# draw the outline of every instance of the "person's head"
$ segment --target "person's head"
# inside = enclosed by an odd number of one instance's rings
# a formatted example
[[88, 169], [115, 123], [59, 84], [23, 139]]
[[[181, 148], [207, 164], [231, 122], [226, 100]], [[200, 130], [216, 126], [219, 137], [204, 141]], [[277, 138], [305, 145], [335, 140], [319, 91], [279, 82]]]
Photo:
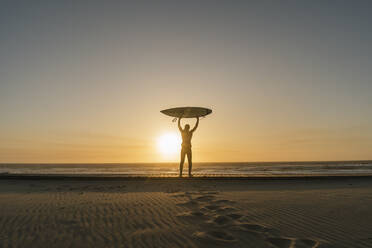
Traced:
[[190, 129], [190, 125], [188, 124], [185, 125], [185, 130], [189, 131], [188, 130]]

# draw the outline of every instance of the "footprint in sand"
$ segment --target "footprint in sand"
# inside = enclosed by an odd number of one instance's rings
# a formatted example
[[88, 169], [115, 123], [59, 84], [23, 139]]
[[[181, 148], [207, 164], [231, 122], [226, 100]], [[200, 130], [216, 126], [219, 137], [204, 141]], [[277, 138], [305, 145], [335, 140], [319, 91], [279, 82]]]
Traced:
[[308, 239], [296, 239], [294, 243], [294, 246], [292, 247], [296, 248], [309, 247], [313, 248], [314, 247], [318, 247], [319, 244], [320, 243], [314, 240]]
[[209, 218], [205, 214], [199, 211], [195, 211], [191, 212], [185, 212], [177, 215], [177, 217], [181, 218], [188, 221], [197, 222], [202, 222], [207, 220]]
[[208, 195], [216, 195], [220, 193], [217, 191], [199, 191], [199, 194]]
[[228, 233], [224, 231], [216, 230], [211, 230], [213, 231], [199, 232], [194, 233], [194, 237], [195, 236], [203, 241], [211, 241], [228, 242], [232, 242], [236, 241], [234, 237]]
[[238, 230], [244, 230], [242, 231], [261, 233], [266, 235], [275, 236], [279, 236], [279, 232], [275, 229], [266, 227], [265, 226], [251, 223], [240, 223], [238, 224], [233, 226], [232, 228], [234, 228]]
[[191, 213], [193, 216], [201, 217], [205, 216], [205, 214], [201, 212], [197, 211], [195, 211]]
[[172, 197], [177, 198], [188, 197], [186, 196], [189, 196], [184, 193], [177, 194], [179, 193], [171, 195]]
[[315, 245], [312, 247], [310, 248], [336, 248], [336, 247], [327, 243], [320, 243], [316, 245]]
[[237, 209], [230, 207], [221, 207], [223, 206], [220, 207], [215, 211], [220, 214], [225, 213], [227, 213], [237, 211]]
[[269, 237], [267, 240], [272, 244], [277, 247], [280, 248], [314, 248], [319, 247], [317, 248], [323, 247], [327, 247], [325, 246], [318, 246], [320, 245], [318, 241], [313, 240], [309, 239], [298, 239], [294, 238], [278, 237]]
[[213, 200], [215, 197], [212, 195], [202, 195], [204, 196], [199, 196], [195, 198], [195, 200], [203, 202], [207, 202]]
[[213, 201], [214, 204], [234, 204], [235, 202], [230, 200], [223, 199], [219, 200]]
[[292, 242], [293, 242], [292, 240], [288, 238], [276, 237], [271, 237], [267, 239], [269, 242], [279, 248], [288, 248], [292, 246]]
[[164, 192], [169, 193], [175, 193], [180, 192], [180, 189], [176, 188], [171, 188], [165, 187], [163, 188]]
[[214, 218], [213, 221], [215, 223], [218, 225], [225, 225], [231, 222], [232, 220], [232, 219], [226, 216], [218, 216]]
[[192, 196], [193, 195], [200, 195], [200, 192], [192, 191], [186, 191], [185, 194], [186, 195]]
[[214, 210], [212, 211], [220, 209], [221, 207], [217, 205], [206, 205], [208, 206], [204, 206], [204, 208], [210, 210]]
[[269, 229], [261, 225], [245, 223], [239, 225], [241, 226], [241, 227], [245, 229], [250, 231], [261, 232], [268, 232]]
[[250, 235], [254, 234], [261, 235], [265, 239], [273, 246], [279, 248], [311, 248], [320, 247], [318, 242], [314, 240], [308, 239], [303, 239], [289, 238], [280, 236], [279, 231], [275, 229], [269, 228], [262, 225], [255, 224], [251, 223], [242, 223], [240, 224], [231, 226], [229, 229], [233, 232], [236, 231], [240, 232], [243, 231]]
[[191, 201], [188, 201], [176, 204], [179, 206], [190, 207], [190, 208], [194, 207], [198, 207], [199, 204], [197, 204], [199, 203], [193, 200], [189, 200]]
[[190, 198], [191, 200], [192, 196], [196, 195], [200, 195], [200, 193], [196, 192], [188, 192], [190, 191], [182, 192], [177, 191], [173, 192], [166, 192], [172, 194], [171, 197], [175, 197], [176, 198], [181, 197], [179, 198], [185, 197]]
[[239, 219], [242, 215], [233, 213], [232, 214], [224, 215], [216, 215], [218, 216], [214, 217], [213, 222], [217, 224], [218, 225], [225, 225], [233, 222], [234, 221]]
[[243, 215], [234, 213], [230, 213], [232, 214], [227, 214], [228, 217], [234, 220], [240, 219]]

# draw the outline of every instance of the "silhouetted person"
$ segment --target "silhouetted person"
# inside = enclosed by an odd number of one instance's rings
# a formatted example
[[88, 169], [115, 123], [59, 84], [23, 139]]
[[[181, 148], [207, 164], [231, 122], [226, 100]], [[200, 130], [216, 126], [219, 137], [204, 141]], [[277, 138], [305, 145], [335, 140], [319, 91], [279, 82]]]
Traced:
[[199, 117], [197, 117], [197, 121], [193, 129], [190, 130], [190, 125], [186, 124], [184, 129], [183, 130], [180, 123], [182, 118], [178, 118], [178, 127], [181, 133], [182, 137], [182, 144], [181, 155], [180, 168], [180, 172], [179, 176], [182, 177], [183, 165], [184, 165], [185, 155], [187, 155], [189, 168], [189, 177], [191, 177], [192, 163], [192, 161], [191, 140], [193, 135], [193, 132], [197, 129], [199, 122]]

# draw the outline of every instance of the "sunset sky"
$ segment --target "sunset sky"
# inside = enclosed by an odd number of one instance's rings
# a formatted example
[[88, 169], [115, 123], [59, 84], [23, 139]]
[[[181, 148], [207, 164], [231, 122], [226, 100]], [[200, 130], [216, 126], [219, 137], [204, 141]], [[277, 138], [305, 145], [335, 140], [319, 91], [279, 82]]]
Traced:
[[320, 1], [157, 1], [40, 1], [3, 1], [0, 10], [0, 162], [40, 163], [97, 162], [156, 162], [177, 161], [180, 155], [163, 156], [156, 145], [162, 134], [178, 133], [177, 124], [158, 111], [166, 108], [182, 106], [201, 106], [213, 109], [213, 114], [201, 120], [193, 139], [193, 156], [195, 161], [295, 161], [318, 160], [372, 160], [372, 3], [368, 1]]

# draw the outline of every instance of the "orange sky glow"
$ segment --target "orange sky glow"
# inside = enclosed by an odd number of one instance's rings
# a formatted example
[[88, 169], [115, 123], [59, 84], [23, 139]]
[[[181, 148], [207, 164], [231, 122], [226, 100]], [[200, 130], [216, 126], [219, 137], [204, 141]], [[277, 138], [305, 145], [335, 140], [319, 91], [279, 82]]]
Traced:
[[[179, 160], [178, 152], [168, 152], [158, 148], [161, 135], [178, 135], [177, 124], [158, 111], [168, 108], [183, 106], [197, 106], [211, 108], [214, 112], [202, 120], [193, 138], [193, 158], [195, 162], [295, 161], [334, 160], [372, 160], [372, 85], [371, 80], [372, 56], [370, 46], [372, 38], [370, 13], [363, 6], [337, 9], [327, 3], [322, 7], [309, 2], [300, 4], [272, 2], [269, 7], [259, 2], [249, 4], [245, 1], [214, 3], [181, 3], [155, 4], [93, 3], [89, 5], [63, 1], [44, 5], [27, 3], [22, 9], [7, 3], [0, 11], [2, 18], [0, 30], [3, 35], [0, 42], [0, 163], [92, 163], [175, 162]], [[195, 120], [189, 120], [192, 126]]]

